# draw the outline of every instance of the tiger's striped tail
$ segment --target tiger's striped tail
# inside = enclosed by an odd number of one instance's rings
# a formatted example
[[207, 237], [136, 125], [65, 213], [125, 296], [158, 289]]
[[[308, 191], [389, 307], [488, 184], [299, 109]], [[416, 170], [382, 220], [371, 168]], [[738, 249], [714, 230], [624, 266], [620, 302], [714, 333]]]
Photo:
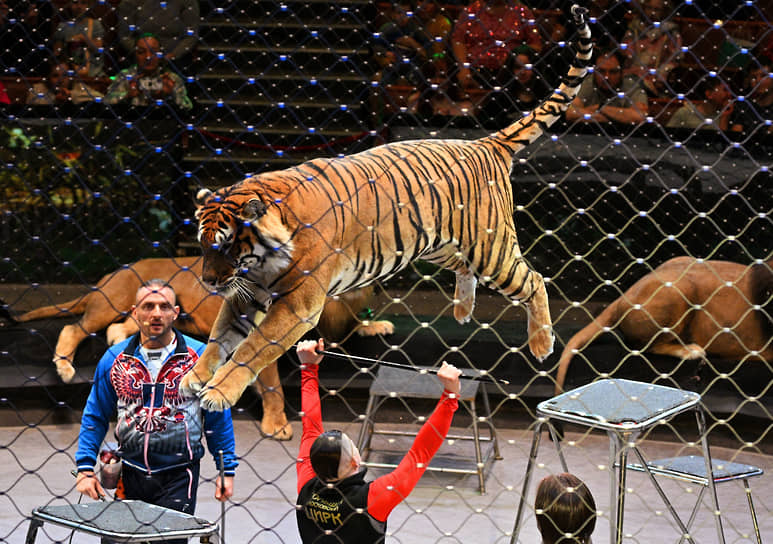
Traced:
[[593, 46], [591, 40], [591, 32], [587, 22], [587, 9], [575, 4], [571, 9], [575, 25], [578, 30], [578, 37], [575, 44], [576, 54], [568, 73], [563, 77], [561, 83], [551, 96], [526, 116], [509, 126], [490, 136], [496, 141], [510, 148], [512, 155], [534, 141], [546, 131], [562, 114], [569, 106], [579, 91], [582, 82], [588, 73], [588, 66], [592, 58]]

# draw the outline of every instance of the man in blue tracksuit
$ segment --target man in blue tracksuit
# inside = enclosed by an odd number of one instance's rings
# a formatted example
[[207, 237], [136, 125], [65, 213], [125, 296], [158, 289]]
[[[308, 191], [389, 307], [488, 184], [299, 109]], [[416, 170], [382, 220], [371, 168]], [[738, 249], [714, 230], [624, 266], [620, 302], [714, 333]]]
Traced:
[[183, 397], [179, 391], [180, 379], [192, 368], [205, 345], [178, 332], [173, 325], [180, 311], [174, 291], [164, 280], [150, 280], [138, 290], [132, 315], [139, 325], [139, 333], [108, 349], [98, 364], [93, 383], [83, 414], [76, 457], [78, 491], [96, 500], [106, 494], [94, 474], [97, 457], [113, 414], [117, 412], [116, 436], [123, 465], [121, 478], [126, 499], [135, 499], [193, 514], [195, 509], [200, 459], [204, 456], [203, 435], [219, 467], [219, 452], [223, 451], [224, 481], [216, 480], [215, 498], [223, 502], [232, 496], [234, 471], [237, 465], [233, 427], [230, 411], [212, 412], [202, 409], [197, 397]]

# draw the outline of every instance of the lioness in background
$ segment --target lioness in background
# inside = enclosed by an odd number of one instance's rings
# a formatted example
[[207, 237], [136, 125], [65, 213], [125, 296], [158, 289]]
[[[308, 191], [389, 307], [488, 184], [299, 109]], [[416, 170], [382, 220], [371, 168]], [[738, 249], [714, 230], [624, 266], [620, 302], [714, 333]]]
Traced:
[[[78, 345], [91, 334], [107, 329], [107, 342], [112, 345], [137, 332], [138, 327], [130, 315], [136, 291], [145, 281], [155, 278], [166, 280], [176, 292], [181, 311], [175, 327], [183, 332], [194, 336], [207, 337], [223, 302], [218, 294], [208, 292], [200, 282], [202, 268], [200, 257], [144, 259], [104, 276], [93, 290], [78, 298], [59, 304], [42, 307], [13, 317], [18, 322], [83, 314], [79, 321], [65, 326], [59, 334], [53, 358], [58, 374], [65, 383], [74, 377], [73, 361]], [[360, 321], [356, 315], [367, 306], [373, 290], [363, 289], [327, 301], [318, 326], [320, 334], [329, 341], [339, 341], [355, 330], [361, 335], [392, 334], [394, 325], [388, 321]], [[292, 427], [288, 424], [284, 409], [284, 397], [276, 363], [265, 369], [255, 383], [256, 390], [261, 395], [264, 413], [261, 428], [262, 432], [277, 439], [286, 440], [292, 438]]]
[[728, 360], [773, 361], [773, 260], [748, 266], [732, 262], [715, 260], [700, 260], [690, 257], [677, 257], [667, 261], [639, 280], [588, 325], [573, 336], [566, 345], [559, 360], [555, 390], [556, 394], [562, 392], [567, 371], [573, 357], [602, 333], [616, 330], [632, 346], [650, 353], [686, 359], [699, 359], [709, 355]]

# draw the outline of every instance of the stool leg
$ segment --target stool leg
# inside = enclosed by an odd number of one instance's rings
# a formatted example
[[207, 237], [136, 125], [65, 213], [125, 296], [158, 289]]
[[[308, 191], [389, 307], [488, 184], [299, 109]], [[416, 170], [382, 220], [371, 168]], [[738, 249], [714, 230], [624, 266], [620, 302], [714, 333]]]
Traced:
[[752, 520], [756, 538], [758, 544], [762, 544], [761, 537], [755, 510], [752, 497], [750, 486], [747, 479], [743, 479], [743, 481]]
[[490, 430], [492, 441], [493, 441], [494, 455], [495, 460], [502, 460], [503, 458], [500, 452], [498, 441], [497, 433], [492, 421], [492, 415], [487, 390], [486, 384], [482, 384], [482, 395], [484, 411], [486, 418], [486, 422]]
[[693, 522], [702, 498], [703, 489], [702, 489], [687, 526], [686, 527], [663, 490], [659, 484], [655, 476], [651, 471], [649, 466], [637, 446], [632, 449], [636, 454], [641, 464], [644, 468], [655, 488], [682, 532], [682, 539], [689, 534], [689, 528]]
[[518, 507], [514, 526], [510, 542], [510, 544], [515, 544], [517, 543], [522, 521], [523, 509], [531, 478], [534, 465], [539, 447], [542, 429], [547, 419], [541, 416], [535, 428], [528, 463]]
[[34, 518], [31, 519], [27, 534], [25, 540], [25, 544], [34, 544], [36, 539], [38, 530], [43, 524], [41, 520]]
[[484, 466], [480, 442], [480, 437], [477, 416], [475, 399], [473, 398], [470, 402], [470, 408], [469, 408], [472, 419], [473, 436], [475, 452], [477, 472], [479, 480], [479, 488], [481, 495], [485, 494]]
[[[632, 439], [631, 434], [627, 433], [624, 435], [625, 441], [616, 436], [615, 438], [617, 443], [615, 447], [616, 451], [615, 457], [619, 458], [619, 467], [617, 476], [615, 511], [614, 537], [612, 541], [616, 544], [622, 544], [623, 536], [623, 526], [625, 502], [626, 478], [626, 468], [628, 452], [627, 442]], [[613, 459], [611, 467], [614, 474], [615, 461]]]
[[[375, 401], [375, 397], [370, 394], [368, 401], [365, 414], [365, 418], [361, 427], [357, 442], [358, 450], [364, 455], [367, 434], [371, 429], [373, 424], [372, 420]], [[368, 437], [367, 444], [369, 447], [370, 443], [370, 437]]]
[[617, 520], [616, 511], [618, 482], [617, 481], [616, 465], [620, 439], [614, 432], [608, 432], [609, 442], [609, 449], [608, 453], [609, 459], [609, 474], [610, 520], [610, 543], [615, 544], [616, 540], [616, 534]]
[[726, 542], [724, 534], [715, 482], [713, 475], [713, 467], [706, 432], [705, 417], [701, 407], [697, 405], [695, 410], [696, 418], [706, 466], [707, 481], [714, 509], [714, 513], [718, 536], [718, 542], [725, 544]]
[[[702, 499], [705, 492], [706, 486], [701, 486], [696, 503], [686, 526], [689, 532], [694, 522], [694, 520], [702, 503]], [[678, 544], [682, 544], [686, 538], [686, 534], [683, 534], [678, 543]]]
[[564, 456], [562, 446], [563, 440], [559, 438], [556, 431], [554, 426], [548, 422], [548, 429], [552, 440], [555, 446], [559, 460], [562, 466], [564, 472], [568, 473], [569, 471], [567, 463]]

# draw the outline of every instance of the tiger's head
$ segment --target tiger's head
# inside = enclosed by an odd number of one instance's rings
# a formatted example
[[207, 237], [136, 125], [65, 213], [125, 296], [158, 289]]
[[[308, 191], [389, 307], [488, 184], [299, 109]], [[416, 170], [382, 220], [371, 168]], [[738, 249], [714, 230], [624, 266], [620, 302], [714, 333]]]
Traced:
[[201, 189], [196, 196], [196, 218], [198, 222], [198, 239], [203, 251], [202, 281], [227, 297], [240, 294], [248, 296], [258, 288], [265, 288], [273, 278], [291, 262], [293, 250], [292, 236], [282, 221], [277, 207], [272, 202], [266, 203], [256, 191], [241, 184], [213, 191]]

